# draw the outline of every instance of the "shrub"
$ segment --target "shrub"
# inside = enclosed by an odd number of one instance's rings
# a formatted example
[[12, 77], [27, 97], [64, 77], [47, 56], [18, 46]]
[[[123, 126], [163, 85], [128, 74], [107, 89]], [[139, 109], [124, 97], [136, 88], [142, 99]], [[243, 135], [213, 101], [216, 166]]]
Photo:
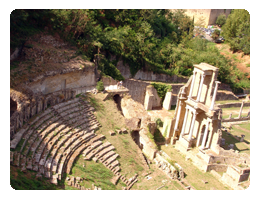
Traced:
[[162, 100], [161, 102], [163, 102], [164, 99], [167, 92], [172, 90], [172, 86], [170, 85], [163, 84], [157, 83], [151, 83], [152, 86], [156, 89], [159, 96]]
[[224, 25], [226, 21], [226, 17], [225, 14], [220, 14], [222, 15], [219, 15], [216, 21], [216, 24], [220, 26], [220, 27]]
[[97, 84], [96, 88], [99, 92], [104, 90], [104, 85], [102, 81], [98, 81], [100, 82], [97, 82]]
[[159, 118], [155, 118], [155, 123], [156, 121], [157, 126], [162, 127], [163, 127], [163, 123], [161, 119]]
[[121, 74], [119, 70], [114, 66], [112, 62], [111, 62], [106, 59], [101, 59], [101, 60], [98, 67], [100, 71], [101, 70], [104, 74], [111, 76], [114, 79], [118, 81], [124, 80], [124, 78]]

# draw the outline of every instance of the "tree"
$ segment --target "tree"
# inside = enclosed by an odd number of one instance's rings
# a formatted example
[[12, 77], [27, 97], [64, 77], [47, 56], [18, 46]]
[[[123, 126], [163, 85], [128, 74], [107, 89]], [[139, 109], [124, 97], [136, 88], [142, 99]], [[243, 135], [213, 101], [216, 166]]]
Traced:
[[217, 29], [215, 29], [211, 36], [211, 37], [213, 40], [217, 40], [218, 39], [220, 35], [220, 31]]
[[223, 32], [222, 34], [227, 42], [230, 44], [230, 47], [232, 51], [236, 51], [241, 50], [246, 54], [250, 54], [250, 15], [248, 11], [244, 9], [235, 9], [228, 17], [226, 22], [224, 26], [222, 28]]
[[219, 15], [216, 21], [216, 24], [221, 27], [225, 24], [226, 20], [226, 18], [225, 14], [220, 14], [222, 15]]

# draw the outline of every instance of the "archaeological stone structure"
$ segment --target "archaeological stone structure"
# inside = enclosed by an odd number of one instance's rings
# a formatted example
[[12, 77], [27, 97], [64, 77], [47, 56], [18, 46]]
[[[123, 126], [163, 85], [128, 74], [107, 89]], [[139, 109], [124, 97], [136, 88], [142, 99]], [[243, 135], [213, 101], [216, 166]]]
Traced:
[[[125, 78], [122, 88], [116, 88], [117, 81], [109, 77], [102, 77], [93, 63], [86, 61], [83, 67], [69, 67], [58, 70], [48, 71], [33, 79], [22, 84], [23, 88], [26, 92], [10, 89], [10, 163], [15, 166], [20, 167], [23, 172], [29, 169], [37, 172], [36, 177], [48, 177], [52, 183], [57, 184], [61, 180], [65, 173], [70, 174], [74, 162], [81, 153], [85, 160], [99, 161], [114, 173], [114, 177], [111, 181], [115, 183], [120, 179], [126, 185], [125, 189], [130, 189], [137, 180], [137, 175], [129, 179], [120, 174], [120, 162], [116, 160], [119, 156], [115, 151], [114, 146], [108, 142], [103, 143], [104, 135], [94, 133], [101, 126], [94, 114], [95, 109], [84, 98], [85, 93], [93, 91], [96, 87], [97, 81], [102, 80], [104, 85], [106, 96], [103, 101], [112, 98], [118, 103], [118, 107], [125, 119], [126, 124], [133, 139], [139, 148], [140, 154], [149, 169], [148, 159], [154, 161], [159, 169], [163, 171], [170, 179], [184, 179], [184, 169], [177, 163], [173, 164], [168, 161], [172, 159], [166, 153], [159, 151], [157, 145], [150, 137], [155, 135], [156, 123], [152, 121], [147, 111], [160, 107], [166, 110], [170, 110], [172, 105], [176, 105], [174, 118], [167, 118], [164, 122], [162, 133], [166, 140], [166, 144], [175, 144], [175, 148], [185, 154], [194, 148], [199, 148], [199, 153], [191, 158], [196, 166], [205, 171], [215, 170], [225, 172], [221, 180], [236, 189], [237, 183], [248, 179], [250, 172], [250, 158], [243, 154], [239, 154], [233, 150], [224, 150], [221, 146], [221, 108], [215, 105], [215, 100], [225, 98], [238, 98], [226, 86], [217, 81], [218, 68], [205, 63], [195, 64], [193, 74], [189, 79], [185, 77], [172, 76], [140, 70], [131, 78], [129, 68], [119, 61], [117, 67]], [[155, 88], [151, 85], [151, 81], [161, 81], [170, 83], [173, 89], [167, 92], [162, 102]], [[78, 183], [82, 180], [70, 176], [67, 180], [69, 185], [81, 188]], [[221, 87], [226, 90], [223, 94], [217, 90]], [[128, 132], [124, 128], [121, 132]], [[116, 135], [112, 130], [111, 135]]]
[[227, 18], [231, 11], [233, 9], [185, 9], [185, 14], [191, 18], [192, 19], [194, 18], [195, 23], [202, 21], [206, 26], [209, 25], [214, 25], [216, 22], [218, 16], [222, 14], [224, 14]]
[[[194, 65], [194, 69], [193, 74], [188, 81], [180, 90], [178, 97], [175, 115], [173, 119], [166, 120], [164, 124], [163, 131], [167, 143], [175, 144], [175, 148], [187, 155], [191, 156], [194, 164], [204, 171], [208, 171], [212, 170], [225, 172], [221, 180], [221, 181], [235, 189], [239, 188], [237, 183], [249, 179], [250, 169], [250, 159], [248, 155], [243, 153], [239, 154], [231, 148], [230, 150], [224, 150], [221, 146], [222, 137], [221, 124], [221, 109], [215, 105], [217, 90], [220, 83], [217, 79], [218, 72], [218, 68], [205, 63], [201, 63], [198, 65]], [[198, 148], [199, 152], [195, 155], [189, 154], [189, 151], [194, 148]], [[240, 115], [242, 111], [243, 103], [241, 104]]]

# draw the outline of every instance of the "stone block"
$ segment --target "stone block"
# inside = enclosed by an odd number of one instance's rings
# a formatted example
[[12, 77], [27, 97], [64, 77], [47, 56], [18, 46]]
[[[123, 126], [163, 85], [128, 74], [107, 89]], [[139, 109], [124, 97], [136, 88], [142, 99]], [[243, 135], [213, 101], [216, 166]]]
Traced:
[[113, 131], [109, 131], [109, 133], [111, 136], [115, 135], [115, 132]]
[[163, 108], [167, 110], [170, 110], [171, 109], [172, 99], [172, 92], [167, 92], [163, 103]]
[[123, 128], [121, 129], [122, 133], [127, 134], [127, 132], [128, 134], [127, 129]]

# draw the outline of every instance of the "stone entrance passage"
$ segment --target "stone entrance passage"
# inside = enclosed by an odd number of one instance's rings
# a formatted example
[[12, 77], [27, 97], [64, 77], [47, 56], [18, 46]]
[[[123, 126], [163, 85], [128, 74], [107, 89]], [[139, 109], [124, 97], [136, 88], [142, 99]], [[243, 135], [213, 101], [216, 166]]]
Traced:
[[131, 134], [131, 136], [134, 141], [142, 151], [143, 148], [143, 144], [140, 143], [140, 136], [139, 131], [132, 131]]
[[117, 105], [118, 110], [121, 112], [122, 115], [121, 103], [121, 99], [122, 99], [120, 95], [118, 94], [117, 94], [113, 96], [113, 99]]
[[10, 116], [12, 116], [12, 115], [17, 109], [17, 103], [10, 98]]

